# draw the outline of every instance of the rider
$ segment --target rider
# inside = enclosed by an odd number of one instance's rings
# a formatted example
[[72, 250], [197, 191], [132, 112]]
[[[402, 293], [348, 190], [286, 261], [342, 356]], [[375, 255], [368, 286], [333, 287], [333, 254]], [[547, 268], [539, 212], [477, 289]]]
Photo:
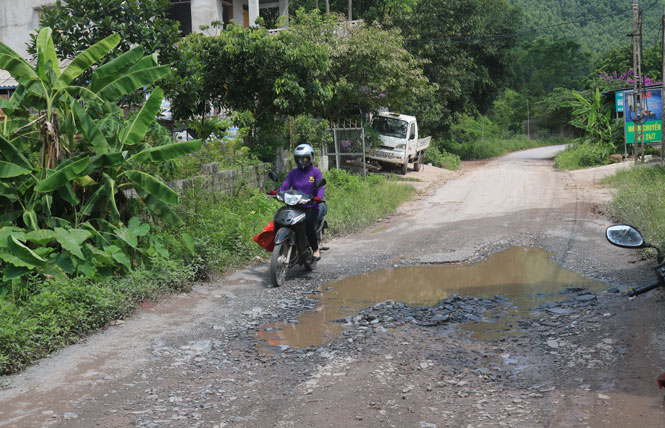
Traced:
[[[279, 190], [284, 191], [292, 188], [294, 189], [314, 196], [314, 204], [308, 204], [302, 206], [306, 214], [306, 233], [308, 241], [313, 252], [313, 261], [320, 261], [320, 252], [318, 246], [316, 230], [316, 225], [319, 218], [319, 203], [323, 200], [325, 189], [323, 186], [316, 189], [315, 183], [319, 180], [323, 178], [321, 171], [313, 166], [314, 156], [314, 149], [308, 144], [299, 144], [294, 151], [294, 158], [297, 168], [290, 171]], [[322, 208], [325, 215], [325, 203]]]

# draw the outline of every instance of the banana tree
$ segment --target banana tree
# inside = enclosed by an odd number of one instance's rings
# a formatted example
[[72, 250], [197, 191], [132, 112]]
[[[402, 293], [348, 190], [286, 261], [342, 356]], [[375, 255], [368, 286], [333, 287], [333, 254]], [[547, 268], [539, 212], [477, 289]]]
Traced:
[[141, 171], [141, 164], [166, 161], [192, 152], [200, 148], [200, 140], [152, 147], [143, 143], [146, 132], [155, 121], [163, 98], [163, 91], [156, 86], [145, 103], [119, 126], [110, 131], [101, 126], [106, 117], [113, 114], [125, 116], [125, 111], [116, 105], [122, 97], [149, 87], [169, 73], [168, 66], [159, 66], [154, 55], [144, 56], [142, 47], [136, 47], [94, 70], [90, 82], [85, 86], [75, 84], [76, 79], [117, 46], [122, 38], [114, 34], [88, 48], [62, 69], [56, 56], [50, 28], [43, 28], [37, 39], [37, 61], [34, 67], [6, 45], [0, 43], [0, 69], [6, 69], [20, 84], [10, 99], [0, 102], [7, 119], [0, 124], [0, 268], [4, 268], [2, 282], [15, 284], [35, 274], [58, 276], [82, 274], [92, 276], [131, 269], [135, 254], [164, 254], [163, 247], [153, 238], [145, 239], [147, 248], [139, 246], [139, 237], [146, 237], [149, 225], [141, 225], [127, 201], [129, 196], [137, 198], [154, 218], [176, 224], [182, 222], [169, 206], [178, 202], [177, 194], [157, 177]]

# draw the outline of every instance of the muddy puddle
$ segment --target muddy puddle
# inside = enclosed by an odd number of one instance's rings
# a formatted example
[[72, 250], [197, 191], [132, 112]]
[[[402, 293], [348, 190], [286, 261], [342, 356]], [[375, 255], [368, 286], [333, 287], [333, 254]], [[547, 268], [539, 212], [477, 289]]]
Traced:
[[492, 339], [499, 335], [508, 335], [520, 332], [514, 325], [520, 317], [529, 316], [528, 310], [547, 301], [566, 298], [559, 293], [566, 288], [578, 288], [596, 290], [608, 287], [603, 282], [586, 278], [555, 263], [548, 252], [535, 247], [515, 247], [492, 255], [484, 261], [468, 265], [460, 264], [401, 267], [381, 270], [326, 284], [322, 287], [317, 309], [313, 312], [301, 314], [298, 324], [276, 323], [264, 326], [258, 333], [264, 352], [287, 346], [297, 348], [322, 345], [329, 342], [342, 332], [342, 325], [334, 321], [356, 314], [362, 309], [380, 302], [391, 300], [413, 306], [427, 306], [432, 305], [453, 294], [468, 296], [491, 298], [498, 295], [509, 298], [513, 308], [507, 314], [490, 322], [465, 323], [461, 327], [480, 339]]

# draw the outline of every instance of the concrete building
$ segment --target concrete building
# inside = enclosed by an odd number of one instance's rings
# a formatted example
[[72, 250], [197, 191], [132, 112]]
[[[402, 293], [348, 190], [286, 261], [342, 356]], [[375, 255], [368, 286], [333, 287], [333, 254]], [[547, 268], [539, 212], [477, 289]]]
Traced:
[[[288, 0], [171, 0], [172, 7], [169, 13], [171, 18], [180, 21], [183, 34], [199, 31], [200, 26], [207, 25], [214, 21], [229, 23], [232, 19], [234, 23], [246, 26], [254, 25], [261, 9], [268, 8], [279, 8], [279, 14], [288, 17]], [[30, 34], [38, 28], [39, 22], [39, 16], [43, 8], [54, 4], [54, 0], [0, 0], [0, 40], [25, 57], [27, 53], [26, 45], [30, 40]]]
[[27, 50], [26, 46], [30, 39], [29, 35], [38, 27], [39, 21], [39, 14], [43, 6], [52, 2], [52, 0], [0, 0], [0, 40], [25, 57], [27, 56]]
[[261, 9], [270, 8], [279, 8], [279, 16], [288, 16], [288, 0], [175, 0], [171, 0], [173, 6], [170, 13], [170, 17], [181, 22], [181, 30], [186, 34], [198, 31], [201, 25], [208, 25], [213, 21], [219, 21], [227, 24], [232, 21], [246, 27], [254, 25]]

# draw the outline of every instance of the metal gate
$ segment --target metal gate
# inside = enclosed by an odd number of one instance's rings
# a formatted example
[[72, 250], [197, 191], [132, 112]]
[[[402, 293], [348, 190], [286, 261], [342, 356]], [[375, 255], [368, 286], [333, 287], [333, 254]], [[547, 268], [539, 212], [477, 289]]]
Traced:
[[365, 136], [362, 120], [347, 120], [339, 122], [331, 122], [331, 131], [333, 135], [333, 141], [323, 145], [322, 158], [325, 164], [321, 166], [326, 169], [334, 168], [355, 171], [362, 169], [363, 176], [366, 177]]

